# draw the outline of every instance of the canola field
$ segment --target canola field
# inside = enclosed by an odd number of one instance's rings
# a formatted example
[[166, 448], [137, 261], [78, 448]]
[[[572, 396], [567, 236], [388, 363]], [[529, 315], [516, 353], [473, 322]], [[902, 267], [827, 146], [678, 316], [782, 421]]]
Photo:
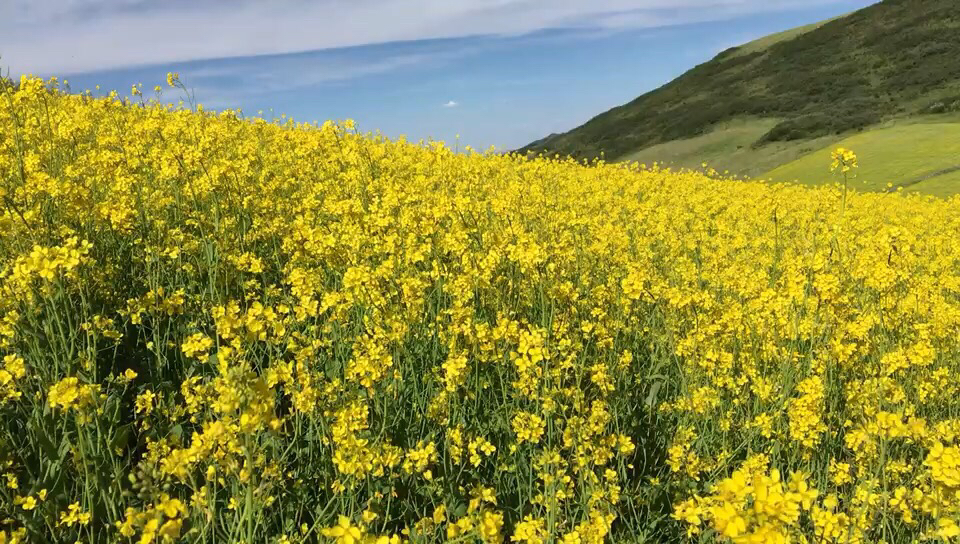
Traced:
[[558, 543], [642, 542], [835, 543], [937, 541], [960, 537], [960, 201], [748, 182], [719, 181], [698, 173], [449, 151], [440, 144], [415, 145], [357, 133], [350, 122], [317, 124], [242, 118], [239, 114], [60, 92], [55, 82], [24, 78], [0, 94], [0, 542], [381, 543], [409, 542]]

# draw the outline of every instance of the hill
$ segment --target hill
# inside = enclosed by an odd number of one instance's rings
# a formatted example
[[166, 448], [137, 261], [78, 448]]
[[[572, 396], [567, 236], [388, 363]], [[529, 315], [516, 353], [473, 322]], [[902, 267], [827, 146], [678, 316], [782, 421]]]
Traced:
[[[678, 148], [654, 150], [682, 156], [702, 146], [728, 157], [735, 150], [742, 155], [740, 173], [758, 174], [816, 149], [840, 136], [878, 125], [890, 119], [942, 114], [960, 110], [960, 6], [953, 0], [887, 0], [848, 15], [771, 36], [723, 52], [671, 82], [632, 101], [601, 114], [569, 132], [550, 136], [524, 147], [519, 151], [558, 153], [584, 159], [604, 155], [608, 160], [643, 159], [652, 146], [705, 137], [705, 141], [686, 141]], [[738, 127], [735, 134], [725, 132], [732, 126]]]

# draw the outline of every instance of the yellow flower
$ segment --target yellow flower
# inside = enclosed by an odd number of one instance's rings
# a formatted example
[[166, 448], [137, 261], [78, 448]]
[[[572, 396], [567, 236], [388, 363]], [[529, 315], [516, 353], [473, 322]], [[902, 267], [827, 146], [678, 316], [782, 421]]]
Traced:
[[435, 524], [439, 524], [443, 522], [446, 518], [446, 509], [444, 505], [440, 503], [434, 510], [432, 515], [432, 519]]
[[182, 352], [189, 358], [203, 359], [214, 344], [213, 340], [201, 333], [195, 333], [186, 339], [181, 346]]
[[541, 519], [537, 519], [530, 516], [526, 516], [523, 521], [517, 524], [510, 538], [510, 542], [524, 542], [530, 544], [542, 544], [546, 538], [544, 521]]
[[334, 539], [339, 544], [354, 544], [359, 543], [364, 534], [360, 527], [354, 526], [349, 518], [341, 515], [336, 526], [322, 529], [320, 534]]
[[28, 511], [32, 510], [37, 506], [38, 502], [35, 497], [31, 496], [25, 497], [19, 497], [15, 498], [14, 503], [20, 505], [24, 511]]
[[534, 443], [539, 442], [545, 430], [545, 422], [541, 417], [535, 414], [524, 412], [518, 412], [514, 417], [511, 423], [512, 428], [517, 437], [517, 442], [520, 443], [527, 441]]
[[139, 414], [148, 415], [151, 413], [154, 407], [154, 402], [157, 395], [148, 389], [138, 395], [135, 402], [135, 412]]
[[87, 421], [91, 415], [89, 409], [95, 405], [98, 399], [100, 387], [95, 384], [80, 384], [78, 377], [68, 377], [58, 382], [49, 388], [47, 398], [50, 408], [60, 408], [66, 411], [75, 411], [79, 416], [78, 421], [82, 423]]
[[947, 518], [940, 518], [937, 523], [937, 527], [936, 536], [943, 539], [951, 539], [960, 536], [960, 528], [955, 521]]
[[59, 524], [70, 526], [77, 524], [84, 526], [90, 522], [91, 518], [91, 513], [82, 511], [80, 504], [75, 502], [69, 505], [67, 510], [61, 513], [60, 517]]
[[833, 161], [831, 167], [831, 171], [839, 171], [843, 173], [846, 173], [858, 167], [857, 158], [853, 151], [841, 147], [832, 152], [831, 156]]

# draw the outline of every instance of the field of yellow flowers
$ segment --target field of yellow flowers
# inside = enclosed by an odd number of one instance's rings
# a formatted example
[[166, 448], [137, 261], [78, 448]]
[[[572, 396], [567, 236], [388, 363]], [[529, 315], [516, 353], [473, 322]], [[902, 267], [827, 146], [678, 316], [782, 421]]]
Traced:
[[62, 92], [54, 81], [25, 78], [0, 95], [0, 541], [17, 542], [485, 542], [907, 542], [960, 536], [960, 201], [719, 180], [697, 173], [450, 151], [439, 144], [415, 145], [357, 133], [351, 123], [312, 125], [162, 104]]

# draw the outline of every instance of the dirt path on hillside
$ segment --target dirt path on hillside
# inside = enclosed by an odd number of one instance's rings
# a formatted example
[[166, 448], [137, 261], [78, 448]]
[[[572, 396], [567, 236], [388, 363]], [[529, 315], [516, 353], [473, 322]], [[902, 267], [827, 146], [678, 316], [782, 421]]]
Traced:
[[960, 165], [957, 165], [931, 172], [914, 178], [905, 182], [895, 185], [887, 190], [887, 192], [894, 192], [899, 188], [904, 188], [915, 185], [927, 180], [943, 175], [955, 172], [960, 170]]

